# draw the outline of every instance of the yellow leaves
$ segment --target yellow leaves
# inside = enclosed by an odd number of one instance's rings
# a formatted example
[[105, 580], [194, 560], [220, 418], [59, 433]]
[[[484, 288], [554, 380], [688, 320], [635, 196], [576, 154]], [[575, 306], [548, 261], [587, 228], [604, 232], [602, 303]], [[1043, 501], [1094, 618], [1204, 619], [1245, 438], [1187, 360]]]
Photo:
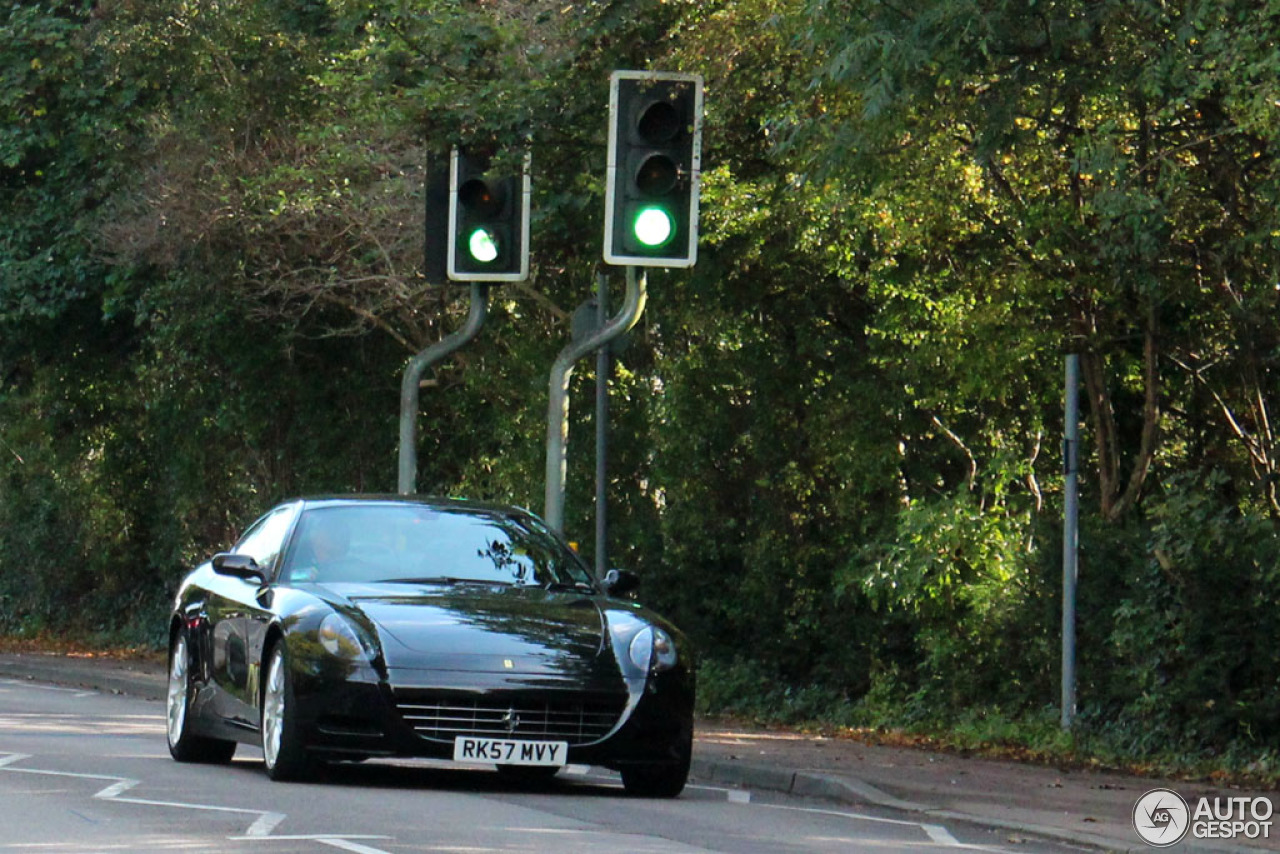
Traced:
[[38, 57], [31, 60], [31, 69], [35, 71], [40, 70], [44, 65]]

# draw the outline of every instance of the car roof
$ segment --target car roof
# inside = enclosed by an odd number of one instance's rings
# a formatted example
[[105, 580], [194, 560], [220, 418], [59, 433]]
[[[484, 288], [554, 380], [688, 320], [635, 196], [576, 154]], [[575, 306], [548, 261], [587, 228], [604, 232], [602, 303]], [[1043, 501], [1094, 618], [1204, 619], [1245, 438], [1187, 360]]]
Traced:
[[301, 503], [303, 510], [325, 507], [359, 506], [364, 505], [409, 505], [430, 507], [443, 510], [472, 512], [489, 515], [534, 515], [520, 506], [452, 497], [386, 494], [340, 494], [301, 497], [279, 503], [281, 506], [292, 503]]

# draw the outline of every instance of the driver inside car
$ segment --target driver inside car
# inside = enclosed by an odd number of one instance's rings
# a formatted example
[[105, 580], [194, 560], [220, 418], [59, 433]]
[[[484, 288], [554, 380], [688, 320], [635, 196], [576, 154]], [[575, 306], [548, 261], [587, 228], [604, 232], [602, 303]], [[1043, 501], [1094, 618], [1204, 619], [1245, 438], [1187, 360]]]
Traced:
[[340, 517], [325, 519], [326, 514], [320, 513], [312, 520], [301, 541], [297, 558], [293, 560], [289, 578], [292, 582], [355, 580], [351, 576], [359, 577], [365, 566], [363, 561], [349, 553], [351, 538], [351, 532], [348, 523]]

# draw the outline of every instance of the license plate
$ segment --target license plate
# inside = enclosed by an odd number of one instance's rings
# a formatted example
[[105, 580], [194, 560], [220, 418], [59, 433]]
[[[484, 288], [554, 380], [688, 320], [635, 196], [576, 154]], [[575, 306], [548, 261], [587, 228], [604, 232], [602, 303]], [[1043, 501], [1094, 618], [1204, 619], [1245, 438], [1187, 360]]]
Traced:
[[506, 765], [545, 766], [564, 766], [567, 762], [568, 742], [534, 741], [482, 738], [461, 736], [455, 739], [453, 758], [455, 761], [482, 762]]

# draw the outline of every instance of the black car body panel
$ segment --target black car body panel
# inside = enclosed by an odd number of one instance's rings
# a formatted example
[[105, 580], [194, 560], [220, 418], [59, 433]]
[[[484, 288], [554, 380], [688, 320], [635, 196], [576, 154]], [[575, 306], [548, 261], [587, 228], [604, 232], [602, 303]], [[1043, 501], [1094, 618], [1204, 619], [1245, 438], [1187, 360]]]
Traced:
[[[630, 765], [688, 765], [695, 685], [689, 645], [673, 626], [634, 602], [608, 597], [573, 553], [532, 515], [514, 508], [457, 501], [376, 497], [292, 501], [275, 508], [252, 526], [235, 551], [258, 558], [263, 580], [220, 574], [207, 562], [184, 580], [174, 605], [171, 635], [186, 634], [190, 658], [189, 727], [203, 737], [261, 744], [264, 673], [273, 646], [286, 644], [297, 724], [306, 749], [317, 757], [332, 759], [390, 756], [452, 757], [458, 735], [569, 742], [568, 761], [623, 769]], [[401, 514], [376, 543], [360, 541], [361, 529], [352, 534], [351, 551], [376, 555], [341, 570], [352, 578], [328, 578], [303, 555], [306, 526], [329, 510], [360, 521]], [[482, 536], [480, 550], [461, 545], [441, 558], [450, 571], [433, 572], [432, 539], [414, 540], [436, 524], [452, 542], [465, 541], [448, 526], [491, 525], [512, 535]], [[638, 667], [628, 647], [644, 631], [666, 633], [676, 648], [674, 664]], [[321, 625], [335, 613], [359, 646], [358, 654], [335, 654], [321, 637]], [[456, 578], [458, 567], [481, 578]], [[411, 562], [410, 576], [379, 578], [401, 572]]]

